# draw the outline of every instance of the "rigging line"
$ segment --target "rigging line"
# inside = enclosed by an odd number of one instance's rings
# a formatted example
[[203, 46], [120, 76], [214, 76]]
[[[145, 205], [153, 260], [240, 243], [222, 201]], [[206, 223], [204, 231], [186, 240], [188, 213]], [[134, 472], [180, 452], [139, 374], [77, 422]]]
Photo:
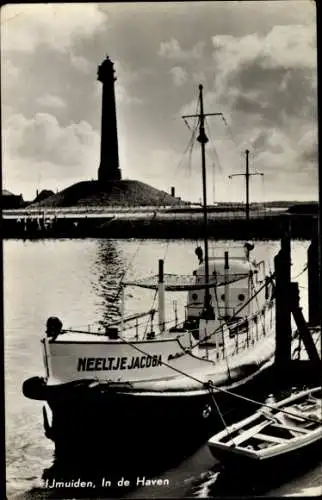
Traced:
[[[257, 291], [254, 296], [248, 299], [241, 307], [241, 308], [236, 311], [232, 318], [236, 317], [253, 299], [265, 288], [266, 284], [265, 282]], [[275, 276], [273, 273], [269, 278], [269, 281], [272, 282]]]
[[[276, 408], [270, 404], [264, 403], [259, 402], [251, 398], [234, 393], [230, 391], [214, 385], [212, 381], [208, 381], [209, 385], [213, 387], [215, 389], [221, 392], [231, 395], [248, 402], [255, 404], [255, 405], [267, 407], [271, 409], [285, 414], [294, 417], [293, 413], [286, 410], [280, 408]], [[311, 418], [298, 415], [295, 415], [302, 419], [310, 422], [317, 423], [317, 420]]]
[[[189, 174], [191, 177], [192, 167], [192, 160], [193, 148], [194, 148], [196, 144], [196, 140], [199, 129], [200, 123], [200, 116], [198, 116], [196, 120], [195, 118], [194, 124], [194, 128], [192, 138], [191, 146], [189, 154], [189, 161], [188, 168]], [[200, 103], [199, 96], [198, 98], [197, 96], [196, 101], [195, 115], [199, 114]], [[197, 248], [200, 245], [198, 236], [195, 237], [195, 243]]]
[[[228, 325], [220, 316], [219, 321], [219, 328], [221, 329], [223, 346], [223, 355], [226, 351], [226, 349], [224, 332], [223, 326], [225, 322], [226, 324], [226, 325], [230, 332], [230, 330]], [[225, 356], [226, 365], [229, 378], [231, 381], [231, 374], [229, 365], [228, 360], [228, 356]], [[219, 303], [218, 298], [217, 287], [214, 287], [215, 298], [217, 305], [217, 309], [219, 313]]]
[[[187, 146], [183, 155], [183, 156], [189, 151], [190, 151], [190, 155], [193, 147], [193, 144], [195, 140], [195, 137], [199, 120], [195, 120], [193, 127], [191, 127], [185, 117], [184, 119], [184, 122], [189, 129], [190, 130], [192, 130], [192, 133]], [[197, 114], [199, 107], [199, 100], [197, 97], [196, 102], [196, 108], [195, 113], [197, 116]], [[182, 160], [183, 162], [183, 157]]]
[[[184, 122], [187, 127], [189, 130], [193, 130], [194, 127], [191, 127], [188, 121], [184, 116], [183, 118]], [[193, 114], [197, 115], [198, 114], [199, 104], [199, 98], [196, 98], [196, 106], [195, 113]]]
[[[196, 136], [198, 132], [199, 122], [200, 124], [200, 118], [199, 116], [197, 117], [199, 110], [200, 105], [199, 98], [198, 96], [196, 99], [196, 105], [195, 112], [196, 118], [194, 121], [194, 125], [192, 129], [191, 141], [189, 153], [189, 161], [188, 165], [189, 175], [191, 175], [192, 151], [196, 141]], [[189, 127], [190, 129], [191, 131], [191, 127]]]
[[[128, 264], [125, 269], [121, 275], [121, 280], [120, 278], [119, 286], [117, 292], [115, 296], [111, 301], [112, 304], [116, 302], [117, 301], [119, 297], [121, 292], [122, 284], [129, 269], [132, 266], [133, 262], [137, 255], [143, 243], [143, 239], [139, 243], [137, 248]], [[189, 140], [188, 144], [185, 149], [181, 159], [176, 168], [174, 174], [174, 179], [178, 173], [180, 167], [183, 162], [184, 158], [184, 156], [187, 152], [191, 146], [191, 141], [192, 143], [194, 139], [193, 135]], [[169, 194], [165, 192], [159, 204], [161, 206], [162, 206], [164, 199]], [[154, 213], [149, 221], [151, 225], [153, 219], [157, 216], [157, 212], [154, 212]]]
[[228, 429], [228, 425], [227, 425], [223, 415], [220, 409], [215, 397], [213, 393], [213, 389], [211, 388], [208, 389], [211, 397], [215, 405], [217, 412], [219, 415], [222, 422], [224, 426], [227, 431], [227, 435], [229, 435]]
[[[215, 201], [215, 182], [216, 166], [218, 166], [219, 170], [220, 173], [224, 181], [225, 177], [224, 172], [216, 147], [215, 142], [211, 134], [211, 132], [209, 124], [207, 119], [205, 119], [206, 127], [206, 129], [210, 138], [211, 148], [211, 152], [213, 156], [213, 158], [209, 158], [212, 160], [213, 164], [213, 198]], [[207, 152], [207, 156], [208, 154], [210, 152]]]
[[194, 136], [195, 135], [192, 135], [184, 151], [181, 159], [179, 163], [176, 171], [174, 175], [174, 179], [175, 178], [178, 172], [184, 161], [185, 157], [186, 154], [189, 153], [189, 157], [190, 159], [191, 150], [193, 146]]
[[223, 172], [222, 166], [217, 152], [214, 139], [212, 138], [211, 131], [207, 118], [205, 118], [206, 130], [207, 128], [209, 139], [210, 137], [210, 141], [212, 148], [212, 150], [211, 150], [214, 155], [214, 158], [217, 163], [218, 163], [219, 169], [222, 175], [224, 175]]
[[212, 151], [213, 155], [213, 158], [210, 157], [210, 153], [208, 151], [208, 157], [212, 160], [214, 164], [218, 164], [219, 169], [222, 176], [224, 177], [224, 175], [222, 165], [220, 161], [219, 157], [215, 149], [215, 146], [212, 147], [214, 147], [214, 151]]
[[192, 168], [192, 157], [193, 149], [195, 145], [195, 141], [197, 133], [197, 131], [198, 123], [195, 128], [191, 137], [191, 142], [189, 152], [189, 158], [188, 167], [189, 175], [191, 175]]
[[187, 129], [191, 130], [191, 127], [188, 122], [186, 118], [183, 118], [185, 125], [189, 128]]
[[[219, 157], [217, 153], [214, 141], [212, 137], [210, 127], [206, 116], [205, 118], [206, 132], [209, 138], [210, 138], [211, 148], [212, 148], [209, 153], [208, 149], [206, 153], [208, 157], [209, 157], [213, 164], [213, 204], [215, 201], [215, 187], [216, 183], [215, 180], [216, 168], [216, 164], [218, 164], [219, 170], [222, 176], [223, 176], [223, 171]], [[211, 152], [213, 154], [213, 158], [211, 154]]]
[[218, 165], [220, 172], [220, 174], [224, 177], [222, 166], [218, 156], [216, 152], [214, 152], [213, 157], [211, 155], [209, 151], [207, 151], [206, 156], [211, 160], [213, 168], [213, 177], [215, 177], [216, 165]]
[[183, 162], [186, 153], [188, 153], [189, 159], [188, 166], [189, 164], [189, 170], [191, 174], [191, 167], [192, 151], [195, 144], [195, 138], [196, 136], [198, 123], [196, 123], [193, 128], [191, 136], [189, 140], [186, 148], [183, 155], [182, 159], [180, 163], [180, 167]]
[[[257, 291], [255, 295], [246, 301], [234, 314], [231, 319], [233, 319], [239, 315], [239, 314], [259, 293], [265, 288], [266, 284], [263, 284]], [[214, 331], [214, 332], [209, 335], [205, 336], [205, 337], [194, 344], [193, 347], [194, 348], [198, 346], [203, 342], [209, 340], [219, 331], [222, 326], [223, 325], [219, 325]], [[273, 274], [271, 277], [270, 275], [270, 281], [272, 281], [274, 276]], [[218, 296], [217, 298], [217, 304], [218, 302]], [[223, 323], [221, 324], [224, 324], [224, 320]]]
[[301, 272], [300, 272], [295, 276], [291, 278], [293, 280], [297, 279], [299, 277], [306, 271], [307, 271], [308, 267], [307, 263], [302, 270]]
[[224, 123], [228, 130], [230, 137], [231, 140], [234, 144], [237, 150], [239, 151], [239, 148], [235, 140], [234, 136], [232, 132], [232, 130], [225, 117], [223, 116], [225, 115], [220, 115]]
[[[197, 378], [173, 366], [166, 362], [161, 360], [161, 364], [182, 375], [198, 383], [204, 387], [209, 391], [209, 387], [215, 390], [237, 398], [251, 403], [260, 406], [264, 406], [269, 408], [272, 410], [276, 410], [294, 417], [294, 414], [285, 410], [278, 408], [266, 403], [262, 403], [242, 395], [234, 393], [228, 390], [216, 385], [209, 379], [208, 382], [204, 382]], [[124, 338], [120, 337], [121, 340], [128, 344], [142, 354], [146, 356], [150, 355], [150, 354], [132, 343]], [[302, 419], [312, 422], [317, 423], [317, 421], [308, 417], [301, 416]]]

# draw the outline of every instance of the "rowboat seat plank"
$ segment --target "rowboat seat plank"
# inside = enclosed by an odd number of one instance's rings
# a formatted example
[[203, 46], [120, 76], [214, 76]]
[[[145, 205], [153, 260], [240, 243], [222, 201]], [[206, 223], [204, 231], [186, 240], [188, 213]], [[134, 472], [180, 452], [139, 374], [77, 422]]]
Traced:
[[273, 436], [261, 433], [257, 433], [255, 437], [271, 443], [278, 444], [283, 444], [289, 441], [289, 439]]
[[277, 424], [273, 424], [273, 427], [281, 428], [303, 434], [307, 434], [311, 431], [302, 427], [298, 427], [285, 424], [281, 423], [275, 423]]
[[227, 446], [236, 445], [236, 446], [243, 443], [245, 441], [252, 437], [266, 427], [272, 423], [269, 421], [264, 421], [251, 428], [246, 431], [242, 432], [242, 433], [226, 443]]

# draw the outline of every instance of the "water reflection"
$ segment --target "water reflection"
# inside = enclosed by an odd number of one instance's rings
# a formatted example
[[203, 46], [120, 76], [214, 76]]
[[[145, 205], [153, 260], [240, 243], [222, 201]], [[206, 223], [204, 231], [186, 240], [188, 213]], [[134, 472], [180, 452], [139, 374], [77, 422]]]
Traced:
[[[117, 295], [119, 282], [125, 272], [130, 280], [157, 273], [158, 259], [166, 257], [165, 271], [171, 273], [190, 274], [196, 265], [195, 242], [190, 241], [118, 240], [89, 240], [57, 240], [36, 242], [6, 241], [4, 250], [5, 338], [6, 388], [6, 418], [7, 473], [8, 491], [12, 500], [21, 492], [21, 498], [73, 498], [84, 493], [81, 489], [73, 490], [70, 497], [58, 490], [44, 490], [39, 483], [42, 471], [46, 466], [45, 477], [59, 477], [62, 473], [77, 480], [80, 469], [75, 460], [53, 460], [53, 443], [44, 437], [42, 422], [42, 403], [25, 399], [21, 392], [21, 386], [26, 377], [43, 374], [40, 342], [46, 318], [54, 314], [60, 316], [66, 326], [83, 327], [99, 320], [104, 324], [120, 317], [120, 299]], [[126, 293], [126, 314], [133, 314], [151, 308], [154, 295], [151, 291], [128, 289]], [[292, 276], [297, 276], [305, 266], [307, 242], [294, 242], [292, 249]], [[104, 448], [101, 462], [91, 455], [87, 456], [86, 470], [90, 471], [89, 464], [97, 475], [106, 474], [109, 450]], [[264, 242], [256, 245], [256, 259], [274, 254], [280, 245], [275, 242]], [[306, 273], [297, 278], [301, 286], [301, 304], [306, 314], [307, 290]], [[141, 471], [146, 475], [151, 462], [157, 462], [159, 449], [147, 454], [147, 466], [142, 465]], [[159, 466], [159, 471], [169, 467], [169, 454], [171, 459], [175, 452], [171, 449], [164, 452], [165, 460]], [[184, 294], [177, 294], [178, 306], [183, 308], [186, 299]], [[145, 455], [145, 444], [137, 448], [136, 456]], [[188, 453], [181, 450], [177, 462], [184, 461]], [[167, 312], [173, 309], [172, 298], [170, 293]], [[121, 449], [125, 460], [129, 450], [126, 445]], [[177, 433], [185, 433], [184, 428], [179, 428]], [[127, 424], [131, 426], [131, 414]], [[120, 489], [115, 495], [120, 497]], [[105, 489], [103, 497], [108, 496]], [[79, 462], [85, 457], [79, 456]]]
[[301, 454], [298, 460], [294, 460], [289, 463], [281, 463], [270, 469], [264, 467], [255, 471], [251, 467], [247, 470], [242, 470], [229, 468], [225, 469], [220, 463], [216, 463], [210, 470], [195, 481], [187, 497], [193, 496], [199, 498], [233, 497], [268, 496], [270, 492], [277, 490], [295, 480], [300, 481], [311, 471], [318, 467], [322, 460], [317, 448], [314, 453]]
[[[197, 443], [186, 442], [186, 446], [179, 449], [165, 450], [157, 449], [151, 461], [152, 456], [145, 450], [144, 441], [142, 441], [141, 450], [137, 454], [135, 461], [127, 461], [127, 450], [123, 448], [123, 462], [122, 466], [113, 467], [114, 456], [110, 454], [108, 449], [98, 450], [96, 456], [89, 457], [85, 462], [83, 458], [78, 461], [76, 457], [55, 458], [52, 466], [44, 470], [42, 476], [43, 486], [33, 488], [24, 494], [24, 500], [48, 499], [103, 498], [122, 498], [126, 496], [130, 497], [141, 486], [144, 479], [161, 478], [164, 473], [167, 478], [167, 471], [176, 468], [195, 452], [198, 447]], [[79, 487], [80, 482], [83, 486]], [[160, 494], [163, 491], [161, 487]]]
[[99, 302], [98, 304], [102, 312], [102, 316], [99, 322], [102, 326], [120, 318], [120, 289], [119, 284], [126, 270], [126, 263], [120, 247], [116, 240], [97, 240], [97, 249], [96, 258], [92, 264], [90, 277], [91, 285]]

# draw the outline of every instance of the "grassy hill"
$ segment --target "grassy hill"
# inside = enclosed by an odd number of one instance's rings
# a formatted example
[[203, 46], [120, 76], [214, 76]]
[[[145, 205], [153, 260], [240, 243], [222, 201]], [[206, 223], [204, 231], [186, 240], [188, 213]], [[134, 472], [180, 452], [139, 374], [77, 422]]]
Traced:
[[59, 207], [82, 206], [109, 206], [113, 205], [126, 206], [143, 206], [152, 205], [156, 206], [186, 204], [178, 198], [173, 197], [169, 194], [139, 181], [131, 180], [121, 180], [119, 181], [110, 181], [103, 186], [97, 181], [85, 181], [77, 183], [39, 202], [32, 203], [32, 207]]

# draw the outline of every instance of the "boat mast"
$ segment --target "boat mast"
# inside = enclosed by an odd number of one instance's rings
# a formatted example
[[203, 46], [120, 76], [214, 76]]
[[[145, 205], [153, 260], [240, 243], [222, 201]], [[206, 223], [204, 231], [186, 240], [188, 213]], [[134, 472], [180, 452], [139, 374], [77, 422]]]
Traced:
[[199, 85], [199, 100], [200, 104], [199, 125], [199, 135], [197, 139], [201, 146], [202, 174], [203, 196], [203, 208], [204, 230], [204, 242], [205, 264], [205, 283], [206, 285], [205, 294], [204, 313], [205, 319], [210, 319], [213, 314], [213, 310], [211, 305], [211, 301], [210, 292], [208, 285], [209, 281], [209, 262], [208, 239], [208, 222], [207, 199], [207, 194], [206, 171], [206, 167], [205, 146], [208, 141], [205, 131], [205, 119], [203, 103], [203, 85]]
[[165, 328], [165, 294], [164, 273], [164, 262], [161, 258], [159, 261], [158, 280], [158, 299], [159, 303], [158, 307], [159, 321], [159, 326], [160, 332], [164, 332]]
[[223, 116], [223, 113], [219, 112], [215, 113], [204, 113], [203, 100], [203, 85], [199, 84], [199, 89], [200, 114], [182, 116], [183, 119], [190, 118], [199, 118], [199, 135], [197, 139], [201, 146], [202, 173], [203, 193], [203, 208], [204, 230], [204, 243], [205, 265], [205, 298], [204, 309], [201, 317], [204, 319], [214, 319], [215, 317], [213, 308], [211, 304], [211, 297], [209, 287], [209, 272], [208, 239], [208, 219], [207, 204], [206, 173], [206, 163], [205, 146], [208, 141], [205, 131], [205, 116]]

